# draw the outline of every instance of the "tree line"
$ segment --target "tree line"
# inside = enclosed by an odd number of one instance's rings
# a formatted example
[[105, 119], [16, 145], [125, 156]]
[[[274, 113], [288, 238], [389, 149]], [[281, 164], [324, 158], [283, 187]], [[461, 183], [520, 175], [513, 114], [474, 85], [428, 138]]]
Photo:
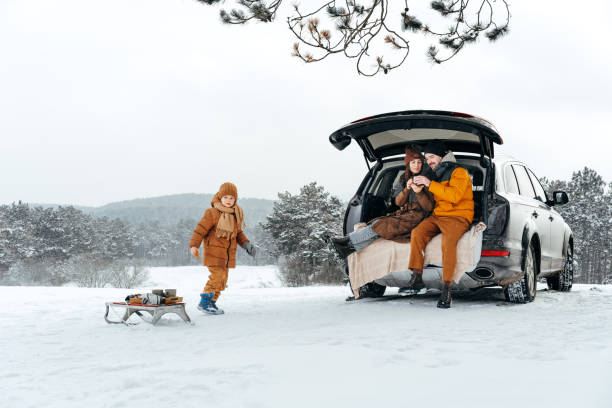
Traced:
[[573, 173], [570, 181], [541, 179], [544, 188], [551, 194], [556, 190], [565, 191], [569, 197], [569, 203], [554, 208], [561, 214], [572, 230], [574, 238], [574, 252], [576, 277], [574, 282], [581, 283], [597, 283], [612, 284], [612, 237], [611, 233], [612, 223], [612, 182], [608, 183], [594, 170], [586, 167]]
[[[95, 217], [71, 206], [63, 206], [47, 208], [33, 206], [21, 202], [0, 206], [0, 285], [62, 285], [71, 281], [81, 286], [94, 287], [112, 286], [119, 287], [132, 287], [146, 280], [146, 266], [171, 266], [194, 265], [199, 263], [189, 254], [188, 241], [198, 220], [192, 219], [183, 219], [173, 224], [165, 224], [158, 221], [135, 223], [130, 223], [117, 218]], [[254, 259], [238, 251], [238, 261], [242, 264], [262, 264], [275, 262], [264, 250]], [[260, 225], [246, 231], [250, 238], [266, 241], [259, 236], [264, 234]]]
[[[197, 265], [199, 261], [190, 256], [187, 244], [196, 224], [196, 219], [184, 219], [172, 224], [153, 222], [131, 223], [114, 218], [92, 216], [72, 207], [42, 208], [20, 203], [0, 206], [0, 285], [61, 285], [71, 281], [83, 286], [105, 286], [130, 287], [143, 282], [146, 278], [145, 266], [168, 266]], [[248, 226], [244, 233], [259, 248], [257, 256], [254, 260], [241, 250], [237, 251], [237, 263], [254, 265], [277, 264], [284, 283], [289, 286], [339, 283], [344, 281], [344, 263], [326, 243], [326, 236], [341, 235], [345, 204], [315, 182], [302, 187], [298, 194], [280, 193], [270, 213], [263, 222]], [[574, 257], [577, 283], [601, 283], [612, 284], [612, 248], [610, 231], [612, 227], [612, 183], [607, 184], [596, 171], [586, 167], [574, 173], [569, 181], [541, 179], [543, 185], [550, 194], [556, 190], [566, 191], [570, 199], [568, 204], [555, 207], [572, 229], [574, 236]]]

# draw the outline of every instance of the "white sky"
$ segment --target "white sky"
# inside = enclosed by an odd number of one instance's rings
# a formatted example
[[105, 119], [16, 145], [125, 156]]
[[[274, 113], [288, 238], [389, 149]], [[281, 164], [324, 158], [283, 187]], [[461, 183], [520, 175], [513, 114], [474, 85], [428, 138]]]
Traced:
[[577, 2], [510, 0], [513, 15], [510, 35], [493, 45], [483, 40], [446, 64], [435, 67], [426, 61], [419, 37], [411, 36], [413, 47], [406, 65], [388, 75], [369, 78], [357, 76], [352, 62], [340, 57], [307, 65], [290, 56], [293, 39], [282, 17], [272, 25], [224, 26], [218, 21], [218, 7], [203, 6], [193, 0], [29, 0], [0, 0], [0, 204], [16, 201], [94, 205], [135, 198], [190, 192], [215, 192], [222, 181], [236, 182], [241, 197], [276, 198], [277, 191], [295, 191], [314, 179], [345, 200], [351, 197], [365, 173], [365, 162], [356, 144], [339, 153], [327, 140], [330, 133], [350, 121], [374, 114], [407, 109], [441, 109], [472, 113], [494, 122], [506, 143], [498, 150], [524, 160], [540, 176], [569, 180], [572, 172], [588, 165], [612, 182], [612, 161], [608, 157], [612, 142], [612, 54], [608, 45], [612, 32], [608, 20], [612, 7], [606, 0]]

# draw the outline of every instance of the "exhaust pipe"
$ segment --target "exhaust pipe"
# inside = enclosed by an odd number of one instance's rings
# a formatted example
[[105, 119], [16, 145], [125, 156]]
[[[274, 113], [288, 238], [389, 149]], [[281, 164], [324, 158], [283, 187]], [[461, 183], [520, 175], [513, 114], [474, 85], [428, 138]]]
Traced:
[[484, 268], [476, 268], [478, 269], [474, 270], [471, 274], [476, 278], [480, 280], [489, 280], [493, 278], [494, 277], [494, 273], [490, 269]]

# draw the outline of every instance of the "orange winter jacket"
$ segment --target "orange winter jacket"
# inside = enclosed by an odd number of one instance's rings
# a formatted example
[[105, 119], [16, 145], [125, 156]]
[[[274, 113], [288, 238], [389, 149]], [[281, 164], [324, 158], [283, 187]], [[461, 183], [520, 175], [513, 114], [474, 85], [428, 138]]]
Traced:
[[229, 239], [216, 237], [216, 228], [222, 212], [213, 207], [207, 209], [195, 229], [190, 242], [189, 246], [199, 248], [202, 242], [204, 242], [204, 251], [203, 262], [204, 266], [220, 266], [234, 269], [236, 261], [236, 253], [237, 245], [242, 246], [249, 241], [236, 221], [234, 231]]
[[[456, 216], [464, 218], [471, 224], [474, 216], [474, 205], [471, 179], [466, 169], [454, 164], [449, 163], [449, 169], [443, 172], [438, 181], [431, 181], [429, 190], [434, 196], [436, 205], [433, 211], [434, 215], [439, 216]], [[444, 165], [444, 160], [440, 165]]]

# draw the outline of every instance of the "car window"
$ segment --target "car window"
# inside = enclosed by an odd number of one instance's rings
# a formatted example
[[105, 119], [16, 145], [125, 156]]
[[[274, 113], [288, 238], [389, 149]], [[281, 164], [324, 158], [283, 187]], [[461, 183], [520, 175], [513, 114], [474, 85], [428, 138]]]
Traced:
[[538, 178], [535, 175], [530, 169], [527, 169], [533, 186], [535, 190], [536, 195], [536, 199], [537, 199], [545, 203], [547, 202], [547, 197], [545, 191], [541, 185]]
[[536, 195], [526, 169], [526, 168], [520, 165], [512, 165], [512, 167], [516, 176], [519, 188], [520, 195], [531, 198], [535, 198]]
[[403, 171], [403, 167], [395, 168], [384, 170], [375, 183], [374, 187], [371, 190], [372, 194], [382, 198], [386, 198], [391, 196], [392, 192], [392, 188], [394, 181], [398, 178], [398, 174]]
[[505, 169], [505, 180], [506, 192], [515, 194], [519, 194], [519, 191], [518, 186], [514, 172], [512, 168], [512, 166], [508, 165]]

